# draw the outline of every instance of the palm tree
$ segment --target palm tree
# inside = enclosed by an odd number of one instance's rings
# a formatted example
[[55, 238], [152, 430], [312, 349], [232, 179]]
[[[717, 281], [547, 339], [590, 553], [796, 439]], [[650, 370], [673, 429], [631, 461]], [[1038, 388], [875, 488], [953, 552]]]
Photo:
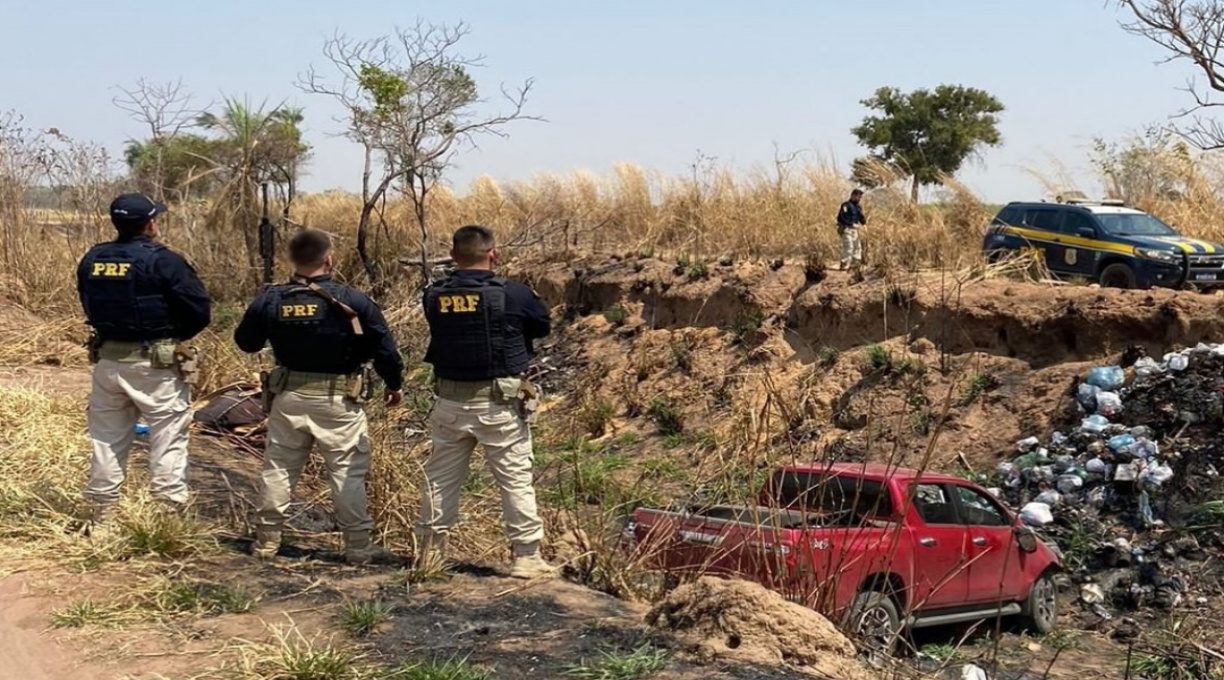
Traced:
[[196, 122], [198, 126], [215, 134], [215, 148], [210, 159], [216, 173], [222, 177], [221, 191], [214, 206], [214, 217], [226, 216], [231, 224], [242, 225], [249, 266], [253, 272], [259, 265], [258, 225], [260, 216], [259, 187], [264, 182], [286, 185], [290, 199], [301, 166], [309, 156], [309, 148], [302, 140], [300, 125], [304, 118], [301, 108], [280, 106], [267, 111], [262, 104], [256, 108], [232, 98], [227, 98], [219, 113], [207, 112], [199, 116]]

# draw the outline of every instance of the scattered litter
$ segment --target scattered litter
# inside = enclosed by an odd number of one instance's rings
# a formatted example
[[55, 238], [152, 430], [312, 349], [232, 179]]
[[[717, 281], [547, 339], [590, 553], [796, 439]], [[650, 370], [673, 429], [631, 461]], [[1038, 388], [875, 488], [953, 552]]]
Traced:
[[1171, 611], [1189, 601], [1201, 605], [1223, 592], [1218, 568], [1207, 557], [1224, 547], [1224, 534], [1212, 518], [1197, 515], [1224, 497], [1224, 346], [1202, 345], [1155, 359], [1144, 356], [1117, 365], [1094, 367], [1072, 392], [1079, 409], [1078, 425], [1042, 438], [1026, 437], [1016, 443], [1014, 457], [995, 466], [997, 490], [1011, 506], [1021, 508], [1020, 518], [1071, 557], [1067, 564], [1085, 614], [1099, 622], [1112, 621], [1120, 627], [1126, 619], [1117, 611]]
[[1099, 367], [1091, 369], [1086, 382], [1091, 385], [1107, 391], [1113, 391], [1122, 387], [1125, 382], [1125, 371], [1119, 366], [1109, 366], [1107, 367]]

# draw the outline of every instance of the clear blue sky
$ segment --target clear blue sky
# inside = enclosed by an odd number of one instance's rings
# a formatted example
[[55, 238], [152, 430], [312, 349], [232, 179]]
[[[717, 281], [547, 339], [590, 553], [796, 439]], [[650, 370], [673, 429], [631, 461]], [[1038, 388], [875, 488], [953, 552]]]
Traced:
[[460, 190], [481, 173], [508, 180], [582, 168], [604, 173], [621, 160], [682, 174], [700, 152], [743, 168], [771, 162], [775, 144], [783, 150], [806, 149], [835, 158], [844, 169], [861, 151], [848, 131], [867, 113], [858, 103], [878, 86], [925, 87], [945, 82], [982, 87], [1002, 99], [1004, 146], [986, 153], [982, 165], [963, 170], [962, 179], [989, 200], [1035, 198], [1042, 191], [1025, 169], [1052, 170], [1051, 154], [1087, 179], [1086, 153], [1092, 137], [1121, 138], [1148, 123], [1163, 122], [1190, 101], [1180, 89], [1195, 72], [1185, 63], [1156, 65], [1163, 52], [1117, 25], [1124, 15], [1101, 0], [841, 0], [703, 0], [457, 0], [425, 2], [409, 0], [211, 0], [206, 2], [129, 0], [0, 0], [0, 109], [16, 109], [35, 127], [58, 127], [69, 135], [100, 141], [115, 151], [141, 128], [110, 104], [114, 85], [179, 78], [204, 101], [228, 94], [305, 105], [309, 138], [317, 149], [304, 188], [356, 187], [361, 155], [351, 144], [328, 135], [339, 130], [327, 101], [303, 94], [292, 85], [309, 63], [324, 65], [319, 48], [336, 28], [355, 37], [375, 37], [420, 18], [436, 22], [468, 21], [473, 31], [462, 46], [489, 59], [476, 78], [485, 89], [533, 75], [537, 86], [530, 109], [550, 122], [518, 124], [506, 140], [487, 139], [480, 150], [465, 154], [450, 179]]

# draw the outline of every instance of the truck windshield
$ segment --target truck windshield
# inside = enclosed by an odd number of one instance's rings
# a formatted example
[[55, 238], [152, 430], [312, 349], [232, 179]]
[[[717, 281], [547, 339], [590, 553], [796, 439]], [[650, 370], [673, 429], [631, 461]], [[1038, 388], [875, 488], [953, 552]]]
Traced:
[[1096, 216], [1107, 233], [1117, 236], [1174, 236], [1179, 235], [1176, 231], [1159, 219], [1149, 214], [1137, 213], [1129, 213], [1109, 214], [1097, 213]]
[[771, 478], [770, 487], [774, 500], [782, 506], [814, 512], [837, 512], [852, 510], [858, 516], [888, 517], [894, 514], [888, 489], [881, 482], [852, 477], [837, 476], [818, 473], [780, 471]]

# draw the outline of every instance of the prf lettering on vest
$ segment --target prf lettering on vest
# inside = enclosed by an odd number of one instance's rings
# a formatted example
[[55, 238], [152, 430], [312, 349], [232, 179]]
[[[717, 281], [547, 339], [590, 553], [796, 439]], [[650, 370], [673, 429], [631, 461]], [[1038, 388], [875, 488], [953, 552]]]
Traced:
[[281, 318], [312, 318], [316, 315], [319, 308], [319, 304], [286, 304], [281, 306]]
[[439, 298], [439, 313], [471, 313], [477, 311], [481, 297], [479, 294], [468, 294], [466, 295], [444, 295]]
[[96, 278], [126, 278], [132, 265], [130, 262], [95, 262], [92, 266], [91, 277]]

